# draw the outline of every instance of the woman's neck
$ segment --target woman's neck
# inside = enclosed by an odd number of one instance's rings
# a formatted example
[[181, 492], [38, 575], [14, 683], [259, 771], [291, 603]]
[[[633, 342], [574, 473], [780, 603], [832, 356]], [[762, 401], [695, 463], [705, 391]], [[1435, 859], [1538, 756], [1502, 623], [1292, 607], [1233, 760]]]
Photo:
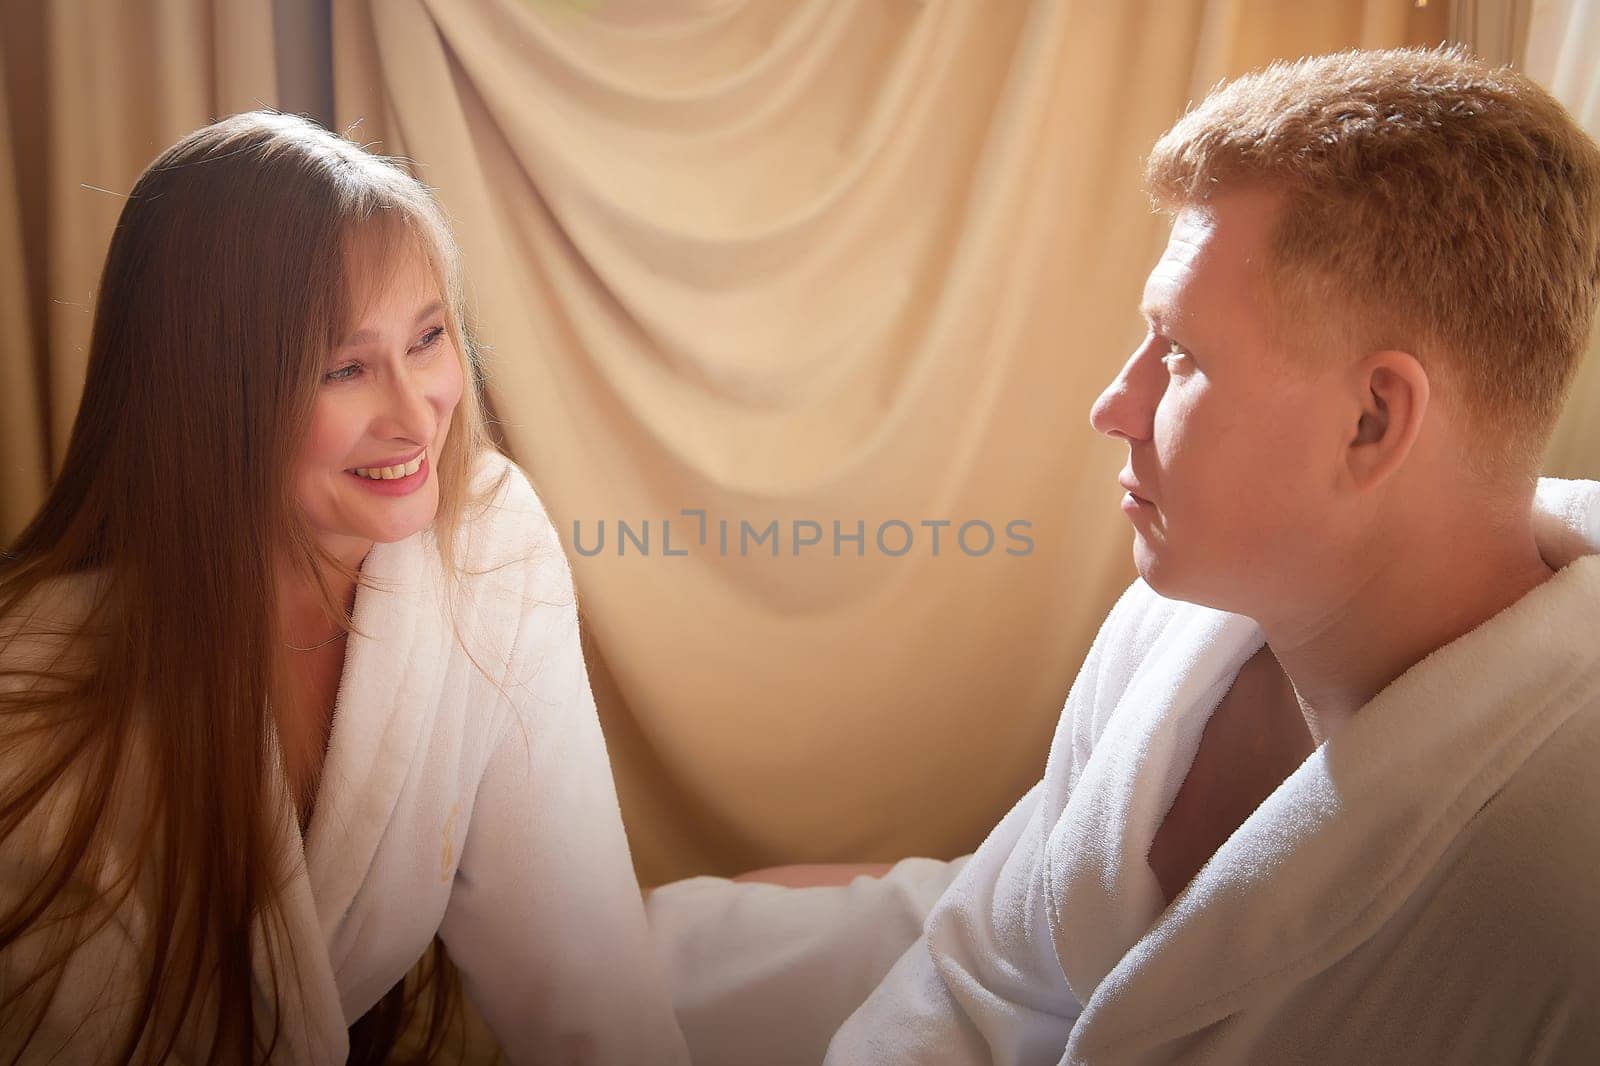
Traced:
[[[277, 569], [280, 639], [287, 646], [301, 648], [316, 645], [343, 632], [341, 616], [330, 616], [329, 605], [315, 579], [295, 566], [280, 564]], [[340, 568], [324, 567], [321, 573], [332, 603], [345, 619], [351, 618], [357, 584], [355, 575], [362, 560], [356, 559], [353, 566], [348, 560], [340, 559], [351, 568], [349, 573]]]

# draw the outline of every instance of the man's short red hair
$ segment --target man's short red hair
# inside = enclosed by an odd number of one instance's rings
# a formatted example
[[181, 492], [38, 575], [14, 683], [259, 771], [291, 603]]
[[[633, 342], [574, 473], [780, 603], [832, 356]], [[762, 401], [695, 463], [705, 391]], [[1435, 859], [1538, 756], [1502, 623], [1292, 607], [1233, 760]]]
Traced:
[[1490, 469], [1534, 471], [1588, 338], [1600, 279], [1600, 149], [1547, 91], [1509, 68], [1495, 68], [1454, 48], [1346, 52], [1275, 64], [1218, 87], [1158, 141], [1147, 163], [1146, 186], [1166, 211], [1202, 203], [1229, 188], [1262, 187], [1283, 193], [1268, 270], [1282, 298], [1279, 313], [1303, 335], [1339, 336], [1366, 349], [1399, 348], [1416, 354], [1444, 392], [1480, 427]]

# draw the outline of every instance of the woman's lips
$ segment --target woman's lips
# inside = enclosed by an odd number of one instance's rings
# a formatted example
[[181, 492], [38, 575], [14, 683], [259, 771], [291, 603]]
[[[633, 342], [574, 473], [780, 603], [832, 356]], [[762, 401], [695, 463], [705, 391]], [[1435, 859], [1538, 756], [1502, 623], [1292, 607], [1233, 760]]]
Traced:
[[374, 479], [348, 471], [344, 472], [362, 487], [376, 494], [393, 497], [406, 496], [420, 488], [426, 483], [430, 470], [430, 465], [425, 454], [416, 472], [405, 477], [389, 479]]

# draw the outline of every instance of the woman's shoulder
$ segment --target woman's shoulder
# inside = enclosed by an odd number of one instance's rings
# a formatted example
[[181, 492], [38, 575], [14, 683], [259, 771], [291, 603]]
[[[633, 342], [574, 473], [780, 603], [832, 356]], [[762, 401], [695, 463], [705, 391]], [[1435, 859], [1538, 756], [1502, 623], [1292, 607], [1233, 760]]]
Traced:
[[469, 509], [479, 512], [476, 519], [480, 524], [516, 535], [519, 530], [526, 532], [529, 526], [554, 532], [546, 511], [525, 472], [508, 457], [493, 449], [488, 449], [475, 461], [472, 477], [472, 496], [474, 503]]
[[526, 474], [512, 460], [493, 450], [478, 458], [473, 471], [472, 498], [464, 512], [457, 540], [459, 564], [466, 575], [495, 576], [496, 584], [513, 581], [542, 599], [572, 597], [572, 575], [556, 529]]
[[0, 616], [0, 623], [13, 623], [28, 619], [56, 622], [82, 621], [107, 586], [108, 580], [106, 574], [100, 571], [85, 571], [46, 578], [32, 587], [19, 600], [15, 608]]
[[0, 616], [0, 663], [7, 671], [37, 668], [58, 662], [63, 654], [76, 647], [81, 647], [85, 628], [105, 589], [106, 580], [103, 574], [87, 572], [50, 578], [30, 590]]

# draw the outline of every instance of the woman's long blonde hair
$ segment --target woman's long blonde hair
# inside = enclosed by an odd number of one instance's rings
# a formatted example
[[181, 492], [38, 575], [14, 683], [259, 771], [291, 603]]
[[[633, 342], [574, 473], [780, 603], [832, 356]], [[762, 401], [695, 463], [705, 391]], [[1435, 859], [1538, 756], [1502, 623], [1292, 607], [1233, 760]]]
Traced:
[[[432, 535], [452, 577], [457, 529], [472, 502], [470, 472], [487, 443], [475, 355], [466, 331], [458, 254], [446, 221], [428, 189], [398, 165], [295, 116], [253, 111], [200, 128], [160, 155], [138, 179], [115, 227], [98, 291], [84, 392], [61, 472], [42, 508], [0, 562], [0, 853], [48, 813], [60, 843], [0, 905], [0, 954], [47, 930], [54, 946], [31, 973], [0, 988], [0, 1046], [35, 1032], [72, 951], [105, 923], [137, 884], [149, 896], [139, 995], [117, 1059], [164, 1061], [195, 1017], [214, 1018], [209, 1061], [263, 1060], [278, 1042], [281, 1019], [258, 1019], [252, 1006], [252, 931], [256, 922], [282, 924], [279, 895], [288, 868], [282, 831], [285, 789], [271, 751], [272, 713], [285, 681], [273, 566], [285, 557], [327, 591], [329, 558], [316, 547], [293, 498], [292, 473], [329, 353], [363, 313], [361, 267], [420, 250], [432, 267], [468, 381], [436, 467], [441, 495]], [[352, 1030], [353, 1059], [380, 1060], [396, 1038], [398, 985], [376, 1026]], [[148, 776], [127, 791], [148, 801], [136, 812], [106, 808], [122, 788], [136, 746]], [[111, 856], [108, 827], [110, 817], [139, 819], [136, 854]], [[92, 588], [87, 608], [64, 621], [48, 608], [69, 585]], [[31, 639], [60, 652], [46, 657], [9, 654]], [[292, 959], [267, 962], [278, 985], [291, 976]]]

